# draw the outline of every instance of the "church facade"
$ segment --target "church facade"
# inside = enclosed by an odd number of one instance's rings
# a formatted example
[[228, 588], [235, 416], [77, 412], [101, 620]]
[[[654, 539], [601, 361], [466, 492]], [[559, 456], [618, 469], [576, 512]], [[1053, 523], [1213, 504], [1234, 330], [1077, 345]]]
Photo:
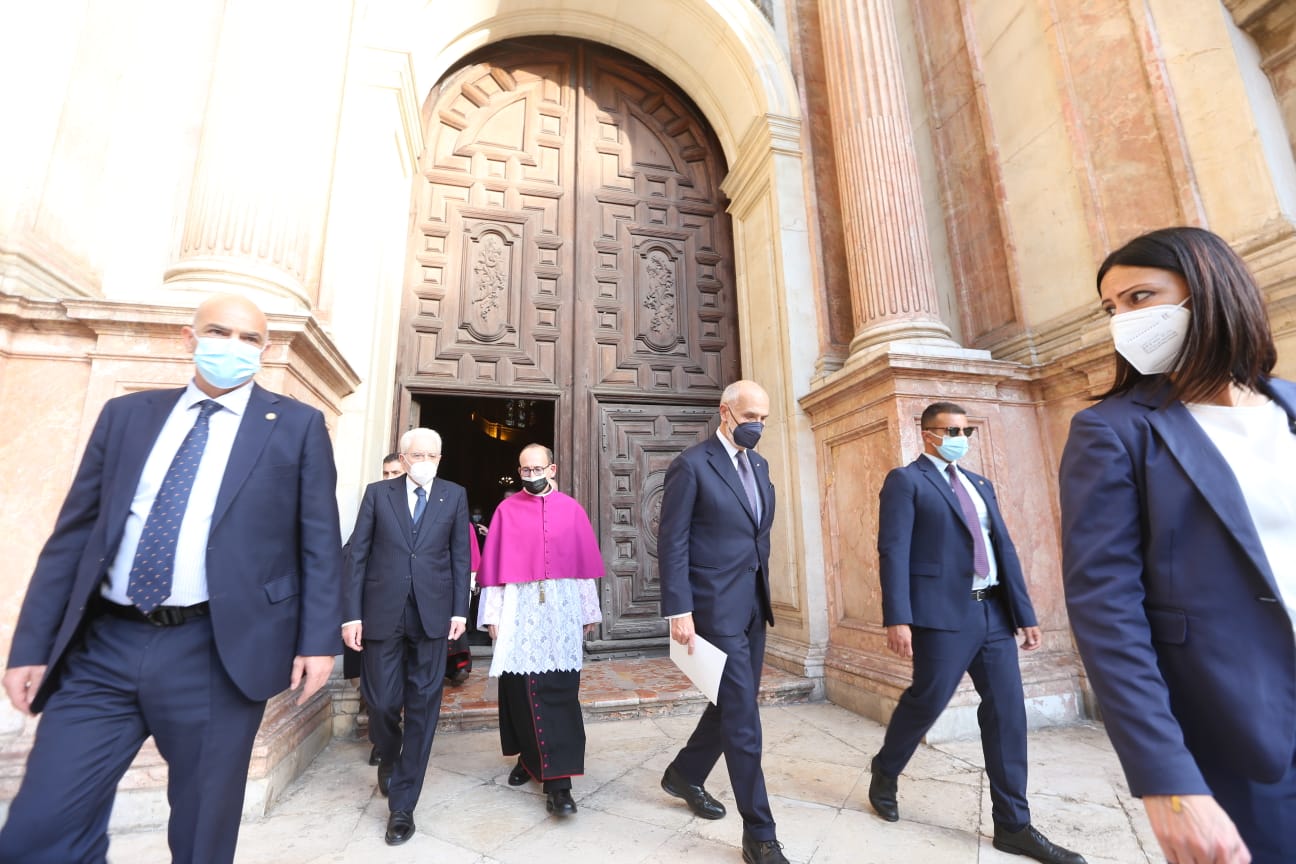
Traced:
[[[178, 331], [210, 291], [241, 291], [270, 312], [272, 335], [259, 383], [322, 408], [334, 439], [344, 531], [381, 459], [406, 427], [430, 425], [447, 437], [443, 470], [492, 506], [518, 447], [534, 439], [555, 447], [560, 483], [591, 512], [609, 570], [595, 651], [660, 650], [666, 631], [657, 611], [655, 545], [662, 476], [673, 455], [713, 430], [719, 391], [739, 375], [760, 381], [773, 397], [762, 444], [779, 496], [771, 579], [777, 625], [769, 637], [769, 662], [811, 679], [826, 698], [883, 721], [908, 681], [908, 665], [886, 652], [876, 571], [877, 492], [887, 471], [919, 453], [918, 413], [932, 400], [960, 402], [978, 431], [967, 463], [996, 482], [1044, 630], [1044, 646], [1021, 663], [1033, 723], [1061, 723], [1094, 714], [1061, 599], [1056, 469], [1070, 416], [1111, 380], [1111, 344], [1093, 280], [1105, 252], [1144, 230], [1176, 224], [1204, 225], [1236, 245], [1267, 291], [1284, 375], [1292, 376], [1296, 315], [1296, 7], [1281, 0], [203, 0], [56, 0], [4, 12], [0, 27], [0, 331], [0, 531], [7, 539], [0, 646], [6, 653], [19, 602], [101, 404], [116, 394], [185, 382], [191, 370]], [[254, 758], [248, 806], [267, 801], [344, 721], [335, 691], [302, 708], [274, 700]], [[0, 708], [0, 799], [12, 796], [34, 723]], [[974, 729], [975, 694], [965, 685], [934, 734], [963, 735]]]

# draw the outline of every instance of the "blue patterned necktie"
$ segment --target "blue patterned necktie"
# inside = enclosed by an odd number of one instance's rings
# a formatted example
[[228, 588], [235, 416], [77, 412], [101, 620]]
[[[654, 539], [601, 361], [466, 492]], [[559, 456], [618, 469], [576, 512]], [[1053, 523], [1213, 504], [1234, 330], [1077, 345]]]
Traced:
[[175, 557], [179, 531], [209, 433], [209, 417], [222, 406], [211, 400], [204, 400], [196, 404], [200, 407], [199, 416], [179, 447], [168, 469], [147, 517], [137, 548], [128, 580], [127, 596], [145, 614], [152, 612], [171, 594]]
[[426, 490], [420, 486], [416, 486], [415, 492], [416, 498], [412, 519], [413, 525], [417, 528], [426, 507]]
[[980, 521], [971, 497], [957, 476], [955, 467], [951, 462], [946, 469], [955, 495], [959, 502], [965, 521], [974, 541], [973, 571], [979, 577], [989, 574], [988, 556]]

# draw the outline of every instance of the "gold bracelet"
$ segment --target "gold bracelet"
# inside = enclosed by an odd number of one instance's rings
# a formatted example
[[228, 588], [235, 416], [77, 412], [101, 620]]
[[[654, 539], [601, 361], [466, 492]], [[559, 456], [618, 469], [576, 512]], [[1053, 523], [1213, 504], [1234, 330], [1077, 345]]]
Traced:
[[1170, 805], [1173, 813], [1178, 814], [1182, 812], [1182, 805], [1180, 797], [1177, 795], [1170, 795]]

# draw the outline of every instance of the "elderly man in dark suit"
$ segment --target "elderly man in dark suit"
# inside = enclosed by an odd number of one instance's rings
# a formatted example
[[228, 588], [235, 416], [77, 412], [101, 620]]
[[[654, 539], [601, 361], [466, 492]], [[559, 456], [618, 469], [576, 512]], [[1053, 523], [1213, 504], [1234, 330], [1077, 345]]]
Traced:
[[1021, 632], [1025, 651], [1038, 648], [1042, 639], [1018, 559], [989, 481], [957, 464], [967, 450], [973, 432], [963, 408], [947, 401], [930, 404], [920, 416], [924, 453], [908, 465], [889, 472], [880, 494], [878, 545], [884, 620], [889, 650], [914, 662], [912, 684], [902, 695], [886, 731], [883, 746], [873, 760], [869, 800], [883, 820], [898, 821], [897, 780], [921, 740], [947, 705], [966, 671], [982, 699], [978, 717], [991, 793], [995, 848], [1051, 864], [1085, 864], [1082, 856], [1054, 844], [1032, 826], [1025, 794], [1027, 782], [1026, 714], [1014, 634]]
[[419, 798], [439, 716], [448, 642], [463, 634], [469, 603], [470, 529], [466, 492], [461, 486], [435, 476], [441, 457], [441, 438], [434, 430], [420, 428], [407, 431], [400, 441], [400, 459], [407, 472], [402, 476], [368, 485], [350, 542], [344, 603], [347, 620], [341, 629], [345, 645], [362, 653], [361, 689], [369, 708], [371, 738], [382, 759], [378, 767], [378, 786], [390, 800], [386, 841], [390, 846], [405, 842], [415, 831], [413, 812]]
[[201, 304], [183, 336], [197, 369], [187, 388], [132, 393], [110, 400], [102, 410], [52, 535], [40, 555], [17, 624], [3, 684], [12, 703], [24, 713], [44, 710], [23, 781], [0, 837], [0, 860], [30, 863], [104, 861], [108, 847], [107, 826], [117, 783], [149, 734], [168, 763], [169, 841], [173, 862], [230, 862], [234, 856], [250, 753], [267, 699], [287, 687], [302, 686], [301, 704], [326, 683], [340, 646], [339, 534], [333, 453], [321, 412], [251, 384], [269, 337], [266, 317], [242, 296], [216, 296]]
[[765, 646], [765, 627], [773, 624], [769, 585], [770, 529], [775, 511], [775, 496], [766, 461], [754, 452], [770, 410], [768, 394], [754, 381], [736, 381], [722, 392], [719, 427], [715, 435], [683, 452], [669, 466], [665, 480], [658, 535], [658, 549], [663, 615], [670, 620], [671, 638], [692, 650], [696, 633], [721, 649], [728, 656], [716, 703], [708, 705], [690, 739], [665, 772], [661, 785], [668, 794], [684, 799], [696, 815], [712, 820], [725, 816], [725, 809], [702, 785], [723, 752], [743, 825], [742, 854], [747, 864], [787, 864], [777, 837], [761, 765], [761, 726], [757, 700]]

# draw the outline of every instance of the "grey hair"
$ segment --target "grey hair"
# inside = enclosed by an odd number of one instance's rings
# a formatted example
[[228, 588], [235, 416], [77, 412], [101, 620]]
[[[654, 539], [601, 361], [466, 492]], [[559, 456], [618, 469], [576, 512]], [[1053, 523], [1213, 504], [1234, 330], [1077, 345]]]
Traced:
[[424, 433], [432, 437], [435, 443], [435, 448], [438, 453], [442, 450], [442, 443], [440, 435], [434, 430], [423, 427], [419, 427], [408, 430], [402, 434], [399, 443], [399, 452], [403, 454], [407, 453], [410, 440], [418, 433]]

